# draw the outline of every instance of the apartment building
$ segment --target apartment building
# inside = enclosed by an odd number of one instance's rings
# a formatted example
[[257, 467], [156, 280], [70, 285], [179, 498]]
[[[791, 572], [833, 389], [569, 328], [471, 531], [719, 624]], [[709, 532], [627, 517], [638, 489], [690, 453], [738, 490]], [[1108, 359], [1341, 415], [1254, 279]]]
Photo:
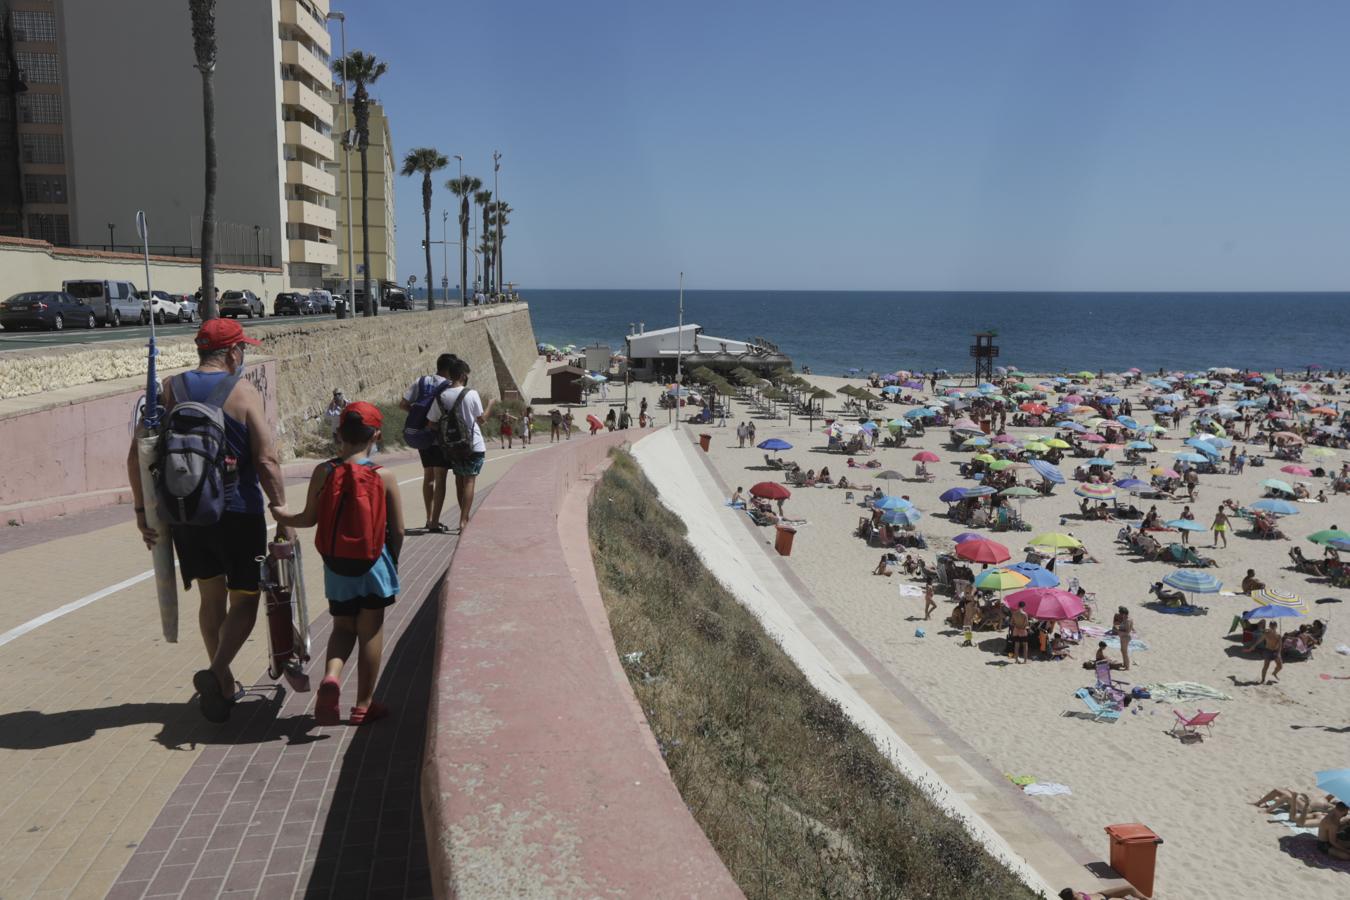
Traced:
[[[395, 180], [397, 176], [389, 120], [381, 104], [373, 100], [369, 102], [368, 193], [371, 277], [373, 282], [397, 281], [395, 217]], [[354, 132], [355, 120], [349, 100], [344, 120], [344, 104], [340, 101], [334, 105], [333, 120], [338, 132], [334, 141], [334, 150], [337, 160], [337, 262], [326, 279], [329, 286], [344, 291], [349, 271], [347, 257], [347, 180], [342, 157], [341, 131], [346, 121]], [[351, 267], [358, 290], [363, 282], [363, 250], [360, 153], [353, 147], [350, 152], [352, 235], [355, 256]]]
[[[15, 93], [25, 235], [77, 246], [134, 245], [136, 210], [146, 211], [154, 251], [183, 256], [199, 254], [204, 152], [201, 79], [195, 67], [188, 3], [176, 0], [2, 0], [11, 35], [11, 52], [26, 89]], [[290, 286], [319, 287], [325, 271], [336, 267], [336, 156], [332, 134], [334, 94], [327, 23], [329, 0], [232, 0], [217, 5], [218, 60], [214, 78], [218, 167], [216, 258], [221, 262], [281, 267]], [[4, 159], [0, 157], [0, 217], [4, 212]]]

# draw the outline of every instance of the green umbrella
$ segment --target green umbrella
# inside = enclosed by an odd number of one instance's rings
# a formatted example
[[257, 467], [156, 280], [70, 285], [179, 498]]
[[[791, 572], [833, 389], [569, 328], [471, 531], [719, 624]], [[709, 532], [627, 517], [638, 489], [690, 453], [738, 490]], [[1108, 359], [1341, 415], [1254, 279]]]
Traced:
[[1327, 544], [1333, 541], [1350, 541], [1350, 533], [1338, 528], [1333, 528], [1320, 531], [1308, 536], [1308, 540], [1314, 543], [1321, 544]]

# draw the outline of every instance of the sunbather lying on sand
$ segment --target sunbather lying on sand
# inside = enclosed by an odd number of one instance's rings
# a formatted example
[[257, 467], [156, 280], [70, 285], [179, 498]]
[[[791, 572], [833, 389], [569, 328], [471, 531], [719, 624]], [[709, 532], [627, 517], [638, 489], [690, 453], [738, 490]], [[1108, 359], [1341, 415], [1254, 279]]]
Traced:
[[1132, 885], [1101, 892], [1090, 892], [1078, 891], [1072, 888], [1065, 888], [1057, 895], [1062, 900], [1094, 900], [1116, 898], [1138, 898], [1138, 900], [1149, 900], [1145, 896], [1136, 892]]
[[1308, 794], [1289, 789], [1275, 788], [1253, 804], [1267, 812], [1276, 812], [1282, 809], [1287, 810], [1290, 820], [1299, 827], [1313, 827], [1318, 825], [1327, 813], [1331, 811], [1337, 801], [1334, 796], [1327, 794], [1321, 799], [1311, 799]]

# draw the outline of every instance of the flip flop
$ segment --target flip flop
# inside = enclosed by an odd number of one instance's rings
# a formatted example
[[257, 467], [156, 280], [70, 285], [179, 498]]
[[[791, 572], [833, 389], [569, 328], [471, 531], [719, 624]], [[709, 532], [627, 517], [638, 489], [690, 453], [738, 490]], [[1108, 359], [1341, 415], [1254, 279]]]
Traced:
[[389, 715], [389, 708], [380, 702], [373, 702], [367, 707], [353, 706], [348, 724], [358, 726], [385, 718]]
[[198, 693], [201, 712], [208, 721], [218, 724], [229, 721], [231, 701], [225, 697], [218, 679], [210, 669], [196, 671], [193, 677], [193, 683]]
[[329, 726], [340, 724], [340, 684], [337, 679], [330, 676], [323, 679], [317, 691], [315, 710], [315, 720], [318, 725]]
[[439, 522], [431, 526], [428, 526], [427, 533], [440, 534], [445, 534], [450, 533], [449, 527], [444, 524]]

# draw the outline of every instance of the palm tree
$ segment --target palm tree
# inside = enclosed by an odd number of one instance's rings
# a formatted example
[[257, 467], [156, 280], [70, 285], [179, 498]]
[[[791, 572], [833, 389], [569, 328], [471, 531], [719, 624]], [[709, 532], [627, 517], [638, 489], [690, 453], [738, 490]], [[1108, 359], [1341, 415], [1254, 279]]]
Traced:
[[215, 20], [216, 0], [189, 0], [189, 7], [196, 64], [202, 80], [205, 157], [204, 168], [204, 199], [201, 226], [201, 294], [200, 313], [202, 320], [216, 318], [218, 314], [215, 294], [214, 271], [215, 201], [217, 183], [217, 153], [215, 127], [214, 78], [217, 50]]
[[432, 200], [432, 173], [448, 166], [448, 158], [433, 148], [417, 148], [409, 151], [405, 157], [401, 175], [411, 176], [420, 172], [423, 176], [422, 185], [422, 193], [425, 229], [425, 238], [424, 242], [426, 267], [427, 303], [428, 310], [434, 309], [434, 293], [430, 232], [430, 219]]
[[502, 246], [505, 239], [504, 227], [510, 222], [509, 214], [512, 210], [509, 204], [499, 200], [494, 205], [494, 213], [493, 217], [495, 242], [494, 252], [495, 270], [495, 277], [498, 291], [502, 291], [503, 279]]
[[[488, 190], [479, 190], [474, 195], [473, 200], [481, 207], [482, 223], [481, 235], [486, 246], [491, 233], [489, 225], [490, 209], [492, 197], [492, 192]], [[485, 295], [490, 295], [492, 265], [490, 251], [485, 251], [482, 278], [482, 288]]]
[[481, 180], [471, 176], [464, 176], [447, 181], [446, 187], [461, 200], [459, 219], [460, 231], [460, 280], [462, 305], [468, 305], [467, 273], [468, 267], [468, 242], [470, 219], [469, 200], [482, 186]]
[[360, 154], [361, 166], [361, 191], [364, 285], [363, 315], [369, 317], [377, 314], [377, 305], [373, 301], [370, 254], [368, 206], [368, 171], [367, 160], [369, 141], [369, 97], [368, 86], [377, 81], [387, 70], [387, 65], [376, 57], [359, 50], [351, 50], [346, 57], [333, 62], [334, 74], [341, 76], [345, 72], [346, 80], [354, 85], [352, 106], [355, 122], [357, 146]]

